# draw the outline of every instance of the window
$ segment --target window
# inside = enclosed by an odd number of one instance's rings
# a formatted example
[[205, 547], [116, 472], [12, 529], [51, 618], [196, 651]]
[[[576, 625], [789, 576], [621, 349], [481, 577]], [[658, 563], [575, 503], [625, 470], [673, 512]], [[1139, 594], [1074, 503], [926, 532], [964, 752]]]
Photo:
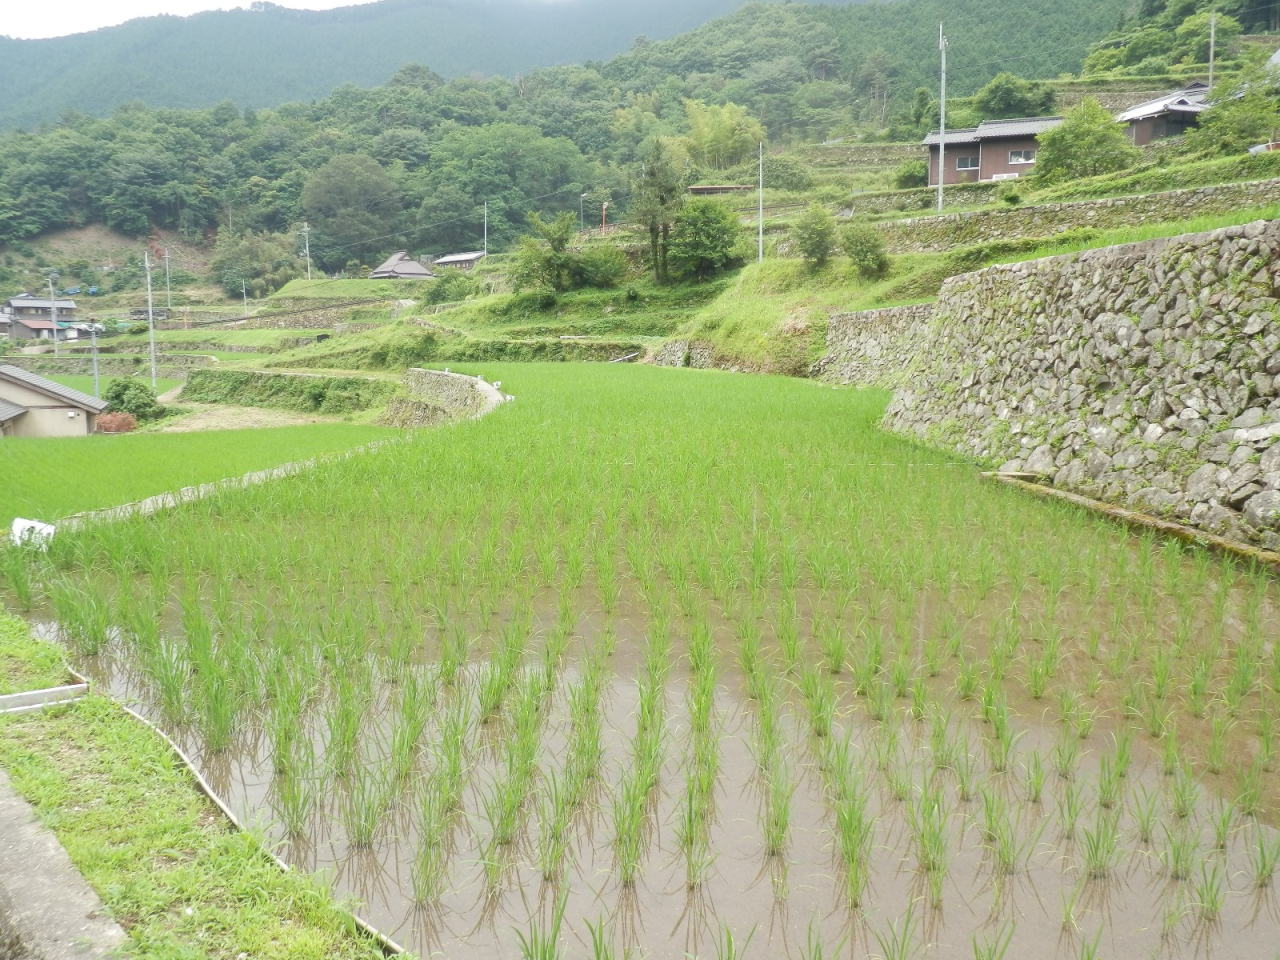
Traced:
[[963, 156], [956, 159], [956, 169], [960, 171], [975, 170], [979, 169], [979, 158], [976, 156]]
[[1009, 154], [1009, 164], [1029, 164], [1035, 162], [1036, 151], [1033, 149], [1025, 149], [1023, 150], [1011, 150]]

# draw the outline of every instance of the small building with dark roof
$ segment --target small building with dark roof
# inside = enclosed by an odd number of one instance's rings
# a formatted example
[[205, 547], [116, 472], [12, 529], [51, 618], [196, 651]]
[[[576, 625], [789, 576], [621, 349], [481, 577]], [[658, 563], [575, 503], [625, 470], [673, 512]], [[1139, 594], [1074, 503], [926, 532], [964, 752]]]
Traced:
[[406, 279], [419, 280], [432, 279], [434, 275], [428, 268], [418, 261], [410, 257], [406, 251], [398, 251], [368, 275], [370, 279]]
[[1132, 142], [1137, 146], [1144, 146], [1161, 138], [1181, 136], [1188, 130], [1198, 126], [1200, 113], [1208, 108], [1209, 86], [1203, 82], [1195, 82], [1185, 88], [1135, 106], [1121, 113], [1117, 118], [1120, 123], [1125, 124]]
[[106, 410], [106, 402], [65, 386], [16, 366], [0, 364], [0, 437], [54, 437], [83, 436], [94, 432], [98, 415]]
[[[1015, 178], [1033, 172], [1038, 150], [1038, 136], [1062, 123], [1063, 117], [1047, 117], [984, 121], [978, 127], [945, 131], [945, 169], [944, 185]], [[940, 149], [944, 139], [938, 131], [932, 131], [922, 142], [930, 149], [929, 186], [937, 186]]]
[[445, 255], [432, 261], [432, 268], [451, 268], [469, 271], [475, 268], [486, 256], [484, 252], [478, 251]]

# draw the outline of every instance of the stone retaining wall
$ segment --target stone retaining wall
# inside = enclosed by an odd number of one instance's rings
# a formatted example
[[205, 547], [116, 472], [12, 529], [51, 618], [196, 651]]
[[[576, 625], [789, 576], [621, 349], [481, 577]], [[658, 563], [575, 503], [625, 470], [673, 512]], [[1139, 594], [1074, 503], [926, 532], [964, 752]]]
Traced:
[[987, 465], [1038, 474], [1060, 487], [1272, 549], [1280, 549], [1280, 252], [1280, 220], [1220, 230], [996, 267], [947, 280], [935, 308], [903, 308], [834, 318], [828, 333], [828, 355], [814, 372], [839, 382], [896, 387], [886, 426], [959, 451]]
[[499, 389], [478, 378], [443, 371], [413, 368], [406, 371], [402, 382], [406, 389], [415, 399], [444, 409], [457, 416], [479, 416], [503, 401], [503, 397]]
[[[14, 355], [6, 355], [3, 361], [44, 376], [93, 376], [93, 362], [91, 357], [53, 357]], [[150, 377], [149, 356], [100, 356], [98, 363], [99, 376], [112, 377], [135, 375]], [[186, 380], [191, 370], [210, 366], [211, 358], [179, 355], [157, 356], [157, 376], [166, 379]]]
[[939, 252], [966, 245], [995, 240], [1047, 237], [1076, 228], [1112, 229], [1145, 223], [1178, 220], [1194, 216], [1222, 214], [1246, 208], [1280, 203], [1280, 178], [1135, 196], [1014, 208], [1005, 208], [876, 223], [892, 253]]
[[709, 344], [684, 340], [671, 340], [664, 343], [654, 356], [653, 361], [657, 366], [684, 367], [699, 369], [709, 369], [715, 366], [713, 347]]
[[[935, 209], [937, 195], [936, 188], [919, 188], [860, 194], [856, 194], [846, 203], [841, 215], [846, 217], [857, 216], [879, 215], [897, 212]], [[979, 205], [993, 202], [998, 184], [993, 182], [981, 182], [954, 185], [947, 188], [946, 195], [948, 203], [955, 205]]]

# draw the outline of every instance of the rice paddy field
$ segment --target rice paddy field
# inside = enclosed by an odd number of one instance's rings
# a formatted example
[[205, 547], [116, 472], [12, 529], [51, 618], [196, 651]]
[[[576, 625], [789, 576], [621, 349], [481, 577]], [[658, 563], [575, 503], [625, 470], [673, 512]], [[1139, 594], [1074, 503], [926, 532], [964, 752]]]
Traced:
[[232, 430], [174, 434], [143, 433], [62, 438], [7, 438], [0, 445], [0, 475], [6, 482], [0, 485], [0, 529], [6, 530], [15, 516], [54, 522], [74, 513], [121, 505], [191, 485], [211, 482], [314, 457], [346, 451], [377, 440], [399, 435], [389, 428], [350, 424], [318, 424], [259, 430]]
[[1260, 957], [1276, 953], [1279, 782], [1276, 771], [1280, 596], [1270, 575], [981, 480], [971, 465], [877, 429], [888, 396], [787, 379], [609, 365], [485, 366], [518, 400], [482, 420], [432, 431], [283, 480], [56, 538], [49, 553], [0, 553], [0, 600], [67, 644], [74, 662], [171, 732], [218, 791], [300, 869], [325, 871], [365, 918], [419, 955], [454, 958], [773, 957]]

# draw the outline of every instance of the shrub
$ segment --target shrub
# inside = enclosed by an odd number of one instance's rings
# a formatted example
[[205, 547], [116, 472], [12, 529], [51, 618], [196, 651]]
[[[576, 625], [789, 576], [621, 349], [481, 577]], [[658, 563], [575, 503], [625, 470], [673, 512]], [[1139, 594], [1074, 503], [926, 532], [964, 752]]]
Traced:
[[108, 412], [100, 415], [97, 420], [97, 428], [99, 432], [106, 434], [120, 434], [132, 432], [137, 429], [137, 420], [132, 414], [121, 412]]
[[581, 287], [609, 288], [617, 286], [628, 274], [628, 263], [625, 253], [618, 246], [611, 244], [604, 244], [590, 247], [577, 257], [572, 271], [575, 285]]
[[670, 243], [670, 259], [672, 268], [681, 276], [699, 280], [708, 278], [733, 264], [740, 252], [739, 241], [743, 233], [737, 214], [724, 204], [708, 198], [696, 198], [688, 203], [675, 220]]
[[841, 235], [843, 251], [864, 278], [877, 279], [886, 275], [891, 265], [891, 261], [882, 236], [873, 226], [863, 223], [851, 223], [844, 228]]
[[425, 298], [426, 303], [432, 305], [460, 301], [477, 292], [480, 283], [461, 270], [452, 268], [443, 268], [434, 282], [429, 284]]
[[794, 242], [805, 262], [813, 269], [823, 266], [830, 257], [835, 243], [836, 227], [834, 217], [823, 207], [815, 203], [810, 205], [798, 220], [793, 231]]
[[1095, 98], [1088, 97], [1070, 111], [1059, 126], [1040, 135], [1035, 177], [1043, 183], [1060, 182], [1114, 172], [1133, 166], [1141, 156], [1140, 151], [1132, 145], [1124, 128]]
[[158, 403], [155, 392], [143, 381], [134, 377], [122, 377], [112, 382], [104, 392], [103, 397], [108, 403], [107, 412], [131, 414], [138, 421], [156, 420], [164, 415], [164, 408]]
[[904, 162], [894, 171], [893, 184], [896, 189], [907, 189], [928, 187], [928, 162], [924, 159], [912, 159]]

